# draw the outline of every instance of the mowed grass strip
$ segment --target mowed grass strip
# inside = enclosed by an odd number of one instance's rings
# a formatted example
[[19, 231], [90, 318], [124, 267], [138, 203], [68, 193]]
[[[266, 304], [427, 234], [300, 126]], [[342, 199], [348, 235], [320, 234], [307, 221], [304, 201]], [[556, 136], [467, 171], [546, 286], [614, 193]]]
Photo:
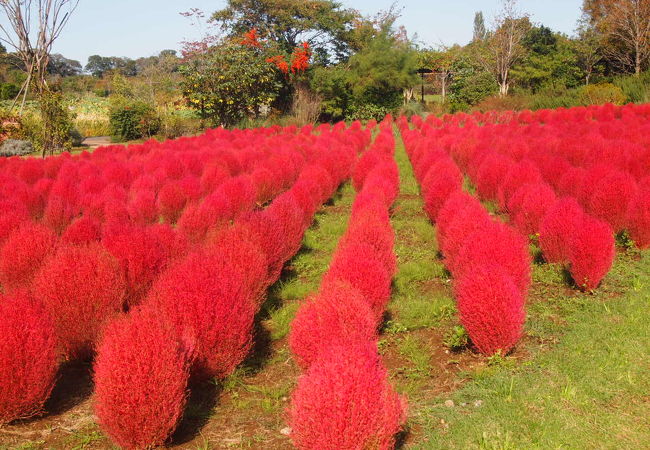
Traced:
[[445, 407], [443, 398], [432, 398], [430, 404], [422, 409], [418, 419], [426, 434], [423, 440], [409, 448], [507, 449], [532, 448], [647, 448], [650, 437], [650, 351], [650, 254], [632, 251], [618, 255], [613, 269], [595, 295], [567, 291], [560, 267], [535, 264], [533, 292], [528, 308], [527, 337], [522, 344], [531, 355], [526, 361], [519, 361], [509, 358], [495, 358], [489, 366], [467, 373], [470, 382], [451, 396], [456, 407]]

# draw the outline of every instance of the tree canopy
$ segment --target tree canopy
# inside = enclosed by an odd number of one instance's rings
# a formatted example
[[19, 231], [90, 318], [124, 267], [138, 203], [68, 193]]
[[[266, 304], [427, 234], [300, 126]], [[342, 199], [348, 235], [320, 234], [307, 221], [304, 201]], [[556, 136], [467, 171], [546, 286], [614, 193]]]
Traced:
[[230, 37], [239, 36], [255, 28], [263, 39], [269, 39], [279, 45], [283, 51], [289, 53], [302, 42], [308, 42], [315, 52], [325, 60], [347, 58], [350, 54], [349, 42], [355, 21], [360, 17], [355, 10], [343, 8], [340, 2], [329, 0], [228, 0], [226, 7], [213, 13], [210, 20], [217, 24]]

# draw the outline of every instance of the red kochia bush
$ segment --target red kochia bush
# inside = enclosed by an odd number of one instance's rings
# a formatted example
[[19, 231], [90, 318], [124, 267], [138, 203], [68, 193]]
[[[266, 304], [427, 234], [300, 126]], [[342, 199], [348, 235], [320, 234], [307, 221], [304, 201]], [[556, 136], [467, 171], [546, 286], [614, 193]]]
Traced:
[[168, 254], [156, 235], [149, 228], [124, 225], [113, 232], [107, 233], [102, 240], [102, 244], [119, 262], [127, 286], [126, 301], [129, 307], [139, 303], [146, 294], [154, 280], [164, 268], [167, 262]]
[[256, 306], [251, 297], [250, 287], [244, 284], [245, 277], [238, 268], [224, 264], [224, 259], [216, 252], [198, 251], [190, 254], [184, 259], [164, 272], [154, 284], [144, 304], [160, 312], [161, 316], [168, 319], [177, 335], [186, 337], [192, 341], [195, 349], [195, 357], [193, 363], [193, 373], [199, 377], [215, 377], [222, 378], [231, 374], [239, 363], [244, 359], [251, 347], [253, 325]]
[[17, 419], [28, 418], [40, 413], [54, 385], [57, 371], [55, 330], [51, 319], [41, 304], [31, 299], [23, 293], [10, 296], [0, 296], [0, 369], [0, 426]]
[[570, 243], [570, 272], [577, 286], [584, 291], [589, 291], [596, 288], [612, 266], [615, 255], [615, 246], [614, 233], [611, 227], [603, 222], [585, 215], [581, 224], [577, 227], [577, 231]]
[[248, 287], [251, 293], [251, 299], [257, 304], [262, 304], [268, 280], [268, 265], [266, 256], [262, 250], [258, 236], [253, 231], [251, 227], [239, 222], [227, 228], [219, 230], [207, 238], [207, 251], [220, 256], [225, 264], [239, 271], [243, 278], [244, 285]]
[[569, 197], [565, 197], [555, 202], [549, 209], [543, 218], [540, 225], [539, 232], [539, 244], [546, 261], [550, 263], [569, 263], [569, 252], [571, 239], [577, 231], [577, 227], [582, 223], [584, 213], [582, 209], [575, 199]]
[[584, 187], [589, 193], [586, 200], [587, 204], [587, 212], [606, 222], [612, 227], [616, 233], [626, 228], [626, 221], [628, 209], [630, 203], [636, 194], [637, 190], [636, 183], [633, 177], [626, 173], [615, 170], [611, 170], [594, 185]]
[[181, 215], [182, 211], [186, 204], [188, 199], [180, 182], [176, 181], [171, 181], [164, 185], [158, 194], [157, 203], [158, 211], [165, 221], [169, 223], [175, 223]]
[[386, 450], [394, 448], [395, 438], [406, 418], [406, 405], [389, 384], [387, 372], [382, 366], [375, 342], [362, 344], [329, 347], [321, 356], [298, 381], [298, 386], [292, 395], [289, 417], [292, 441], [297, 448], [303, 450], [354, 450], [367, 449]]
[[29, 222], [25, 222], [10, 234], [0, 249], [0, 281], [5, 293], [15, 290], [28, 288], [33, 278], [46, 256], [54, 247], [56, 240], [55, 234], [46, 226]]
[[96, 219], [90, 216], [83, 216], [72, 222], [66, 229], [61, 237], [61, 241], [73, 244], [81, 244], [101, 240], [101, 223]]
[[394, 248], [394, 234], [393, 229], [389, 221], [385, 222], [371, 212], [360, 211], [350, 223], [346, 232], [339, 244], [340, 249], [348, 245], [361, 244], [365, 244], [371, 246], [375, 252], [375, 256], [382, 262], [392, 277], [397, 272], [397, 260]]
[[511, 164], [511, 159], [496, 153], [491, 153], [484, 158], [479, 167], [476, 178], [477, 193], [482, 200], [496, 200], [497, 198], [499, 185], [503, 180]]
[[141, 225], [151, 224], [157, 221], [158, 217], [158, 212], [156, 204], [156, 193], [152, 190], [147, 189], [137, 190], [127, 205], [127, 211], [131, 220], [135, 223]]
[[486, 226], [479, 228], [466, 238], [466, 242], [460, 249], [453, 268], [453, 276], [459, 279], [466, 274], [471, 274], [476, 268], [491, 263], [500, 265], [512, 279], [525, 297], [531, 282], [531, 257], [529, 253], [527, 240], [513, 229], [500, 222], [491, 222]]
[[628, 211], [628, 229], [631, 237], [639, 248], [644, 249], [650, 247], [650, 187], [642, 190], [640, 189], [636, 196], [631, 201]]
[[436, 220], [437, 215], [449, 196], [453, 193], [462, 189], [463, 177], [453, 161], [448, 160], [445, 160], [433, 165], [425, 177], [422, 184], [422, 189], [425, 211], [432, 222]]
[[456, 262], [460, 250], [472, 234], [477, 230], [483, 229], [489, 226], [491, 219], [487, 212], [479, 202], [470, 202], [458, 210], [445, 227], [440, 221], [438, 239], [439, 247], [445, 258], [444, 263], [448, 270], [453, 273], [456, 269]]
[[527, 183], [539, 183], [543, 181], [540, 173], [536, 166], [531, 161], [525, 160], [515, 164], [511, 164], [510, 168], [502, 181], [499, 185], [498, 192], [498, 199], [499, 205], [502, 210], [507, 210], [508, 202], [511, 196], [523, 185]]
[[509, 352], [519, 340], [522, 335], [523, 324], [525, 320], [525, 297], [505, 270], [498, 265], [488, 264], [475, 266], [473, 270], [458, 279], [455, 285], [455, 292], [461, 322], [467, 331], [470, 338], [479, 351], [487, 355], [491, 355], [499, 351], [505, 354]]
[[294, 356], [301, 367], [306, 370], [313, 362], [318, 360], [320, 352], [327, 351], [328, 346], [337, 345], [348, 346], [356, 343], [373, 342], [377, 340], [377, 323], [376, 318], [360, 291], [346, 284], [333, 285], [317, 294], [302, 305], [292, 323], [289, 339], [289, 345]]
[[556, 197], [552, 188], [547, 183], [529, 183], [520, 187], [511, 198], [508, 207], [510, 214], [511, 221], [515, 226], [523, 235], [528, 236], [538, 233], [539, 229], [540, 223], [546, 212], [556, 201]]
[[383, 315], [385, 307], [391, 297], [391, 277], [382, 262], [378, 260], [373, 248], [365, 244], [351, 244], [337, 250], [329, 269], [322, 281], [321, 290], [326, 291], [333, 285], [342, 282], [348, 283], [353, 287], [359, 290], [363, 295], [378, 319]]
[[48, 257], [34, 279], [33, 290], [35, 297], [42, 301], [54, 320], [60, 348], [64, 356], [70, 359], [87, 356], [92, 351], [102, 327], [109, 319], [122, 310], [125, 290], [125, 282], [120, 272], [118, 263], [98, 242], [82, 246], [64, 245]]
[[127, 449], [143, 449], [162, 445], [174, 431], [182, 415], [187, 396], [186, 392], [188, 380], [188, 356], [162, 318], [149, 311], [134, 311], [128, 315], [113, 321], [106, 328], [97, 352], [94, 368], [95, 396], [95, 412], [101, 427], [118, 446]]

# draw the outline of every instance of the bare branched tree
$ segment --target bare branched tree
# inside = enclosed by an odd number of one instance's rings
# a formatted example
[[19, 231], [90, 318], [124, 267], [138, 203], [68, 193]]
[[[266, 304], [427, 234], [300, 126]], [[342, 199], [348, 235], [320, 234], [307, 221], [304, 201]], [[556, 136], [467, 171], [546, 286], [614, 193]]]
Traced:
[[0, 0], [0, 7], [5, 14], [9, 25], [0, 24], [0, 40], [7, 45], [8, 50], [13, 50], [26, 69], [27, 77], [16, 99], [22, 97], [20, 112], [22, 112], [29, 88], [33, 86], [39, 96], [49, 90], [47, 82], [47, 70], [53, 45], [56, 40], [69, 20], [71, 15], [78, 5], [79, 0]]
[[602, 49], [602, 36], [595, 27], [591, 26], [588, 20], [584, 17], [580, 20], [577, 32], [578, 39], [574, 40], [574, 51], [576, 55], [578, 65], [583, 71], [585, 75], [585, 85], [589, 85], [591, 77], [597, 69], [598, 64], [603, 60]]
[[612, 4], [611, 10], [608, 15], [603, 18], [605, 31], [612, 44], [605, 47], [607, 56], [621, 68], [633, 68], [634, 73], [638, 76], [650, 57], [650, 0], [623, 0]]
[[518, 11], [516, 0], [504, 0], [501, 12], [496, 16], [493, 30], [489, 33], [484, 45], [477, 48], [477, 58], [479, 62], [486, 70], [494, 75], [499, 86], [500, 96], [505, 96], [509, 93], [510, 81], [510, 71], [514, 64], [525, 56], [526, 50], [522, 43], [524, 38], [531, 26], [528, 16]]

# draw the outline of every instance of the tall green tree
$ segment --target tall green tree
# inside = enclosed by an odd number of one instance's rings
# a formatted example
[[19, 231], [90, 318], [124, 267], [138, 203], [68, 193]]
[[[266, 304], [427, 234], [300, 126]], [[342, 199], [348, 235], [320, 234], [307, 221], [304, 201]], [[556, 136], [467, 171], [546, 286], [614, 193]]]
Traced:
[[226, 7], [213, 13], [210, 20], [217, 24], [223, 32], [232, 37], [237, 36], [256, 28], [260, 34], [261, 38], [273, 41], [287, 54], [303, 42], [308, 42], [314, 51], [323, 62], [329, 62], [331, 58], [340, 60], [349, 57], [351, 50], [349, 45], [355, 21], [360, 17], [355, 10], [343, 8], [340, 2], [329, 0], [228, 0]]
[[350, 58], [348, 81], [352, 88], [352, 93], [357, 107], [372, 106], [383, 108], [389, 113], [399, 107], [402, 101], [403, 90], [411, 87], [417, 83], [416, 71], [417, 67], [417, 54], [412, 45], [407, 39], [403, 30], [394, 30], [394, 18], [381, 25], [375, 37], [371, 39], [365, 47]]
[[529, 90], [534, 93], [543, 88], [567, 88], [577, 87], [581, 82], [583, 74], [578, 64], [577, 57], [571, 42], [567, 37], [553, 31], [549, 28], [542, 25], [532, 27], [523, 39], [522, 44], [526, 51], [524, 56], [512, 67], [511, 74], [513, 80], [518, 87]]
[[484, 41], [487, 37], [487, 31], [484, 18], [482, 11], [479, 11], [475, 13], [473, 32], [473, 41]]
[[242, 45], [241, 40], [231, 40], [211, 48], [203, 54], [197, 54], [179, 68], [183, 78], [181, 85], [183, 94], [189, 105], [197, 110], [203, 119], [208, 119], [215, 125], [232, 126], [245, 117], [258, 115], [262, 107], [270, 107], [278, 95], [282, 85], [279, 75], [274, 66], [267, 61], [268, 56], [263, 50]]

